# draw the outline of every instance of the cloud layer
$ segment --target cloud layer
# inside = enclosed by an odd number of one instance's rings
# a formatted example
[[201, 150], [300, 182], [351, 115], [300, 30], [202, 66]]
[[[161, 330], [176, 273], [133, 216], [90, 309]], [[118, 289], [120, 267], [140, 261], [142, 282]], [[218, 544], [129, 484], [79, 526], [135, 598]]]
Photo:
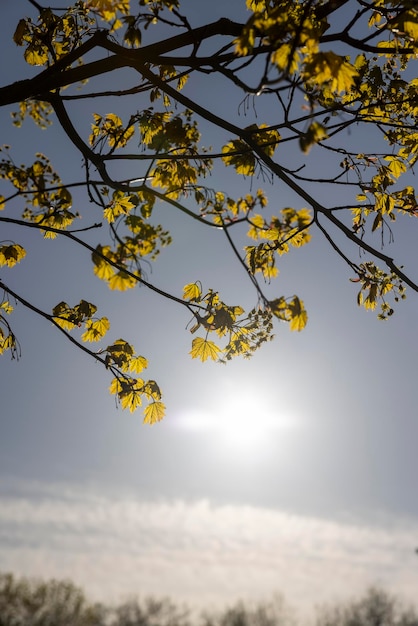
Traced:
[[239, 598], [250, 600], [266, 599], [276, 592], [281, 592], [298, 613], [305, 615], [316, 605], [362, 593], [369, 584], [380, 584], [412, 603], [415, 599], [418, 582], [418, 559], [414, 552], [417, 525], [410, 521], [383, 521], [377, 526], [338, 522], [291, 514], [277, 510], [249, 506], [213, 505], [207, 501], [174, 501], [146, 502], [127, 497], [113, 497], [84, 492], [79, 488], [31, 485], [17, 495], [0, 488], [0, 561], [2, 570], [45, 577], [69, 577], [84, 587], [94, 599], [117, 601], [131, 594], [169, 596], [178, 601], [205, 608], [230, 604]]

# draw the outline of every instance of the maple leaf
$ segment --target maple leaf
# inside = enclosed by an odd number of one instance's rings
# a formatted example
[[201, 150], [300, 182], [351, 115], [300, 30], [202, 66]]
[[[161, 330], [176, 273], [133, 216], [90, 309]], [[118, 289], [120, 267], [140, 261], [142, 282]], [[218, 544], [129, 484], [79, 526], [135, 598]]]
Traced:
[[160, 421], [164, 418], [165, 414], [165, 410], [166, 408], [163, 402], [158, 401], [150, 404], [144, 409], [144, 419], [142, 423], [152, 425]]
[[199, 358], [203, 362], [209, 358], [216, 361], [221, 350], [214, 342], [198, 337], [196, 337], [192, 343], [192, 349], [190, 352], [192, 358]]

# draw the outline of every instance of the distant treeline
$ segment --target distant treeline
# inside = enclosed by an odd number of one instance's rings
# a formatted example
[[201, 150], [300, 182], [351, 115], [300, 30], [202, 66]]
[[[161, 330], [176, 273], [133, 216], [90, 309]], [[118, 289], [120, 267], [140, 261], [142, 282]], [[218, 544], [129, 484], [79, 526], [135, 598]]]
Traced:
[[[53, 580], [43, 581], [38, 579], [18, 578], [9, 573], [0, 574], [0, 626], [304, 626], [286, 606], [281, 597], [277, 596], [271, 601], [255, 605], [240, 602], [219, 612], [203, 613], [197, 616], [167, 599], [146, 598], [142, 600], [134, 598], [112, 606], [89, 601], [83, 590], [67, 580]], [[394, 596], [381, 588], [370, 588], [359, 598], [346, 603], [322, 608], [308, 621], [311, 626], [418, 626], [418, 613], [415, 609], [407, 607]]]

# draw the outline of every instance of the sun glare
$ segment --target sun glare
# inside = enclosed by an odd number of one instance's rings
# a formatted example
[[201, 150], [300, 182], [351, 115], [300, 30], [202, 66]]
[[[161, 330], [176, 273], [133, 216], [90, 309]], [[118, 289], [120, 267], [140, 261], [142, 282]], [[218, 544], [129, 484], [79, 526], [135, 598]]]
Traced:
[[179, 424], [186, 429], [211, 435], [228, 448], [247, 450], [263, 449], [272, 438], [278, 436], [280, 431], [293, 427], [296, 423], [293, 419], [279, 408], [275, 409], [273, 403], [261, 400], [249, 392], [242, 391], [242, 393], [229, 395], [225, 398], [220, 399], [216, 406], [211, 407], [205, 412], [191, 412], [179, 419]]

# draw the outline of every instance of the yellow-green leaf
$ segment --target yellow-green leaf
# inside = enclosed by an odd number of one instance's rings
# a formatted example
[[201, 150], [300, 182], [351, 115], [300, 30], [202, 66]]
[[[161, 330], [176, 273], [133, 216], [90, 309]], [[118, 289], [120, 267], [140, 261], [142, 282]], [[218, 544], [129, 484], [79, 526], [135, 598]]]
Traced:
[[135, 356], [137, 357], [132, 357], [129, 362], [129, 370], [138, 374], [142, 372], [148, 366], [148, 362], [146, 358], [142, 356]]
[[118, 378], [113, 378], [109, 387], [109, 392], [113, 395], [118, 395], [122, 390], [122, 386]]
[[252, 152], [246, 143], [241, 140], [234, 140], [223, 146], [222, 151], [223, 154], [222, 159], [226, 165], [230, 165], [234, 166], [237, 173], [250, 176], [254, 175], [255, 169], [255, 158]]
[[292, 41], [292, 44], [288, 43], [283, 43], [274, 51], [272, 55], [271, 62], [277, 66], [281, 70], [287, 70], [289, 74], [295, 73], [298, 69], [300, 56], [298, 52], [295, 48]]
[[110, 276], [108, 282], [109, 288], [113, 290], [117, 290], [124, 291], [128, 289], [132, 288], [136, 286], [137, 282], [131, 275], [122, 270]]
[[255, 240], [259, 238], [262, 229], [264, 228], [265, 224], [264, 218], [259, 214], [255, 214], [251, 216], [250, 223], [251, 225], [247, 233], [247, 236]]
[[6, 337], [0, 328], [0, 354], [4, 354], [2, 353], [9, 349], [12, 350], [16, 345], [16, 341], [13, 334], [9, 333]]
[[287, 319], [286, 315], [287, 311], [287, 304], [285, 299], [283, 296], [274, 300], [269, 303], [272, 311], [275, 316], [279, 319], [281, 320], [285, 320]]
[[142, 405], [142, 400], [141, 396], [139, 392], [133, 389], [133, 391], [120, 395], [120, 402], [123, 410], [124, 409], [128, 408], [132, 414], [138, 407]]
[[64, 318], [54, 317], [53, 319], [56, 324], [65, 330], [70, 331], [74, 329], [77, 325], [75, 323], [65, 319]]
[[330, 50], [329, 52], [320, 52], [313, 54], [310, 60], [305, 66], [305, 74], [308, 80], [320, 85], [324, 83], [328, 83], [332, 91], [338, 92], [348, 92], [355, 83], [355, 80], [358, 75], [357, 69], [346, 60], [344, 56], [338, 55]]
[[288, 305], [288, 309], [290, 325], [290, 330], [295, 331], [300, 331], [304, 329], [307, 323], [308, 317], [302, 300], [295, 296], [292, 301]]
[[105, 219], [110, 223], [112, 223], [121, 215], [128, 215], [131, 209], [135, 207], [135, 204], [130, 201], [131, 195], [124, 195], [119, 192], [115, 192], [112, 201], [103, 211]]
[[405, 163], [399, 158], [392, 156], [388, 156], [384, 157], [386, 161], [389, 161], [389, 168], [395, 177], [398, 178], [402, 175], [401, 174], [406, 172], [407, 171], [407, 167]]
[[14, 306], [10, 305], [9, 301], [5, 301], [0, 304], [0, 309], [6, 313], [7, 314], [11, 314], [13, 311], [13, 307]]
[[309, 127], [306, 133], [300, 136], [299, 142], [301, 150], [306, 154], [307, 154], [312, 146], [316, 143], [327, 138], [328, 134], [325, 127], [321, 124], [317, 122], [312, 122]]
[[193, 301], [200, 301], [201, 294], [201, 290], [200, 286], [196, 283], [192, 283], [185, 285], [183, 289], [183, 299]]
[[18, 244], [12, 244], [0, 246], [0, 266], [5, 266], [12, 267], [18, 263], [26, 256], [26, 252], [24, 248]]
[[107, 317], [103, 317], [95, 321], [91, 320], [87, 320], [85, 324], [86, 330], [83, 334], [81, 338], [84, 341], [89, 342], [93, 342], [101, 340], [110, 328], [110, 323]]
[[114, 378], [111, 383], [108, 391], [112, 394], [116, 394], [123, 410], [127, 408], [131, 411], [129, 412], [134, 412], [138, 406], [141, 406], [142, 402], [142, 397], [144, 385], [144, 381], [140, 379], [124, 378]]
[[192, 343], [192, 349], [190, 352], [192, 358], [199, 358], [203, 362], [209, 358], [216, 361], [221, 350], [214, 342], [198, 337], [196, 337]]
[[152, 425], [160, 421], [164, 418], [166, 408], [163, 402], [158, 401], [150, 404], [145, 408], [144, 413], [144, 419], [142, 423]]
[[39, 44], [31, 42], [25, 51], [24, 56], [27, 63], [36, 66], [43, 65], [47, 62], [48, 58], [48, 53], [47, 48]]

